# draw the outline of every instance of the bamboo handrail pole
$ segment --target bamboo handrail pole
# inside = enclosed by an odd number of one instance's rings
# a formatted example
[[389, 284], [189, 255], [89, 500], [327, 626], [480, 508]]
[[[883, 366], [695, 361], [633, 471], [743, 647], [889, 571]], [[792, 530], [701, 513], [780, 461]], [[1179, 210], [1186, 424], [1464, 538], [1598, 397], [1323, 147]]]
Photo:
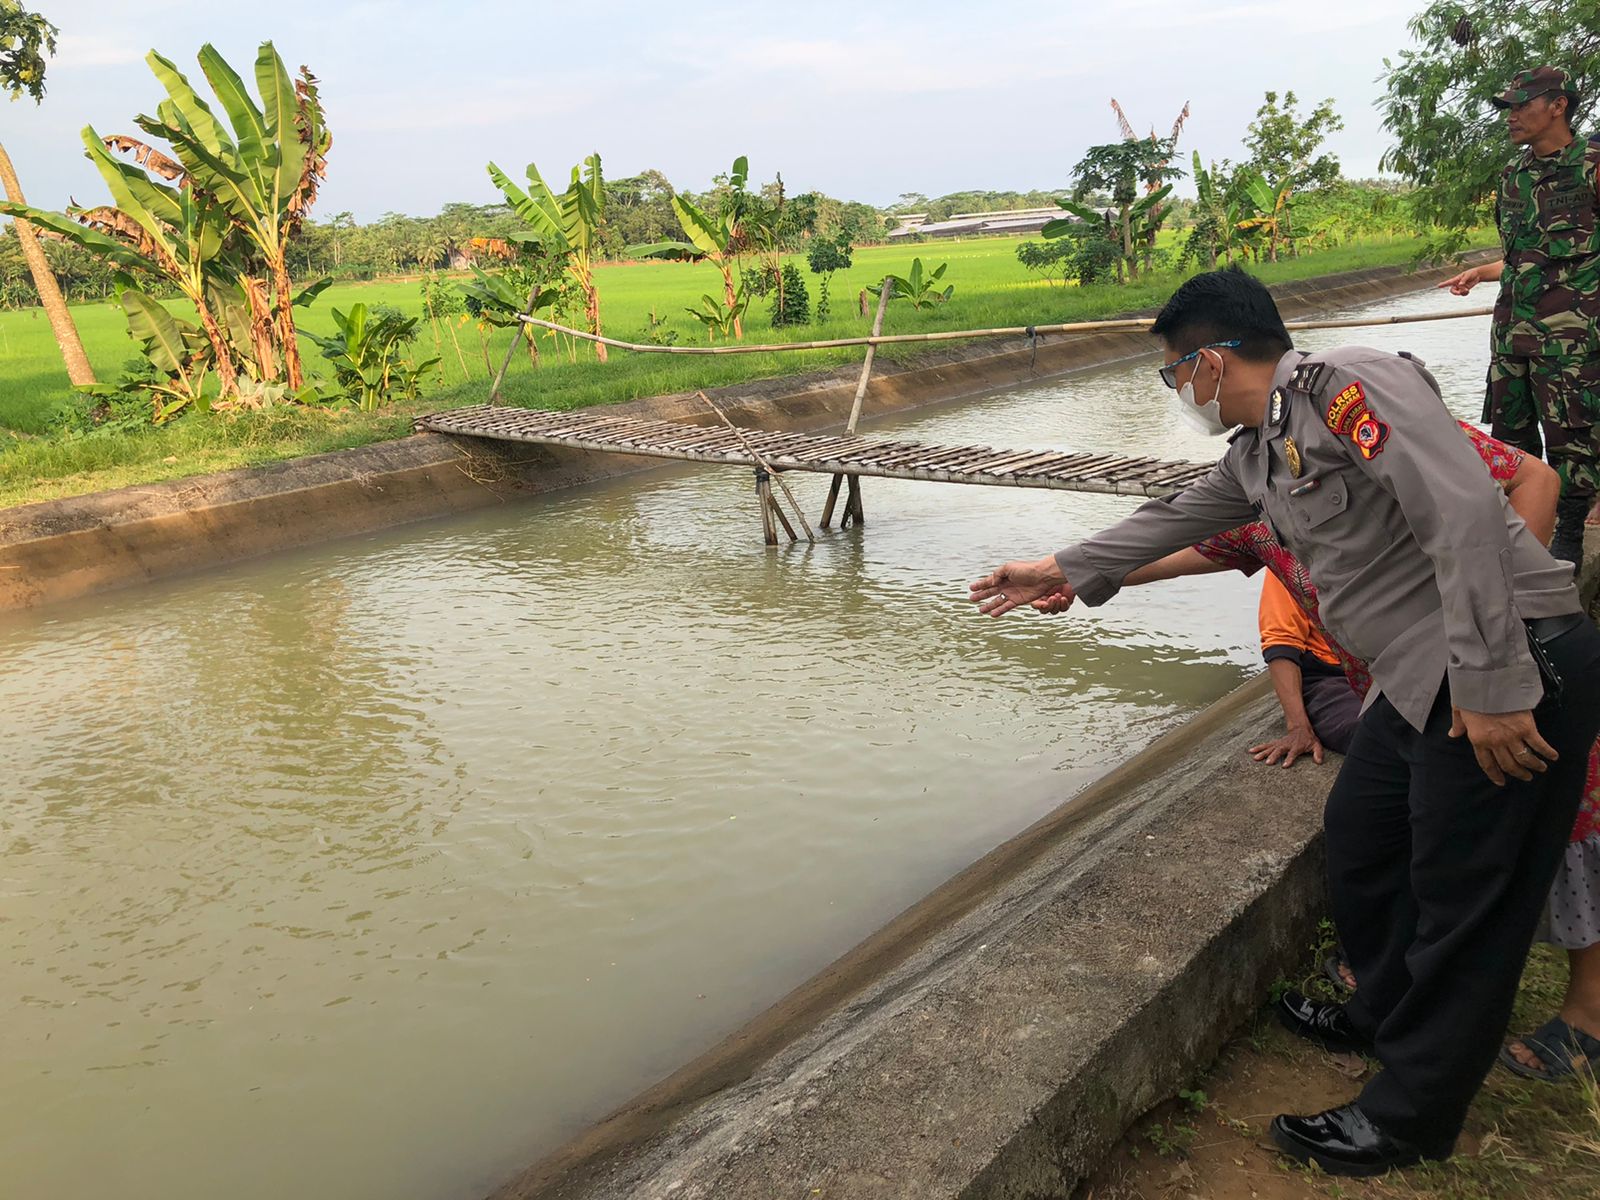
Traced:
[[[501, 386], [522, 334], [522, 328], [518, 327], [499, 369], [492, 383], [489, 398], [490, 405], [498, 403]], [[526, 307], [528, 312], [515, 314], [519, 320], [530, 318], [535, 308], [541, 285], [535, 284], [530, 293]]]
[[805, 517], [802, 509], [781, 474], [774, 470], [766, 459], [750, 442], [743, 431], [730, 420], [719, 406], [702, 390], [697, 393], [698, 397], [705, 402], [734, 433], [749, 454], [780, 486], [806, 531], [808, 542], [814, 543], [816, 539], [812, 529]]
[[[874, 340], [868, 344], [853, 400], [851, 411], [845, 430], [846, 435], [855, 434], [874, 361], [878, 343]], [[893, 282], [886, 276], [881, 285], [878, 302], [873, 321], [871, 337], [875, 339], [881, 336], [885, 312]]]
[[[800, 342], [723, 346], [662, 346], [634, 343], [595, 334], [518, 313], [517, 320], [588, 341], [638, 353], [710, 355], [768, 353], [983, 338], [1072, 333], [1148, 331], [1154, 320], [1150, 318], [1092, 321], [1042, 325], [871, 336]], [[1285, 323], [1290, 331], [1339, 328], [1374, 327], [1492, 315], [1492, 307], [1467, 310], [1378, 317], [1310, 320]]]
[[1285, 323], [1288, 330], [1301, 330], [1383, 326], [1440, 320], [1458, 319], [1493, 315], [1494, 310], [1491, 306], [1455, 312], [1440, 312], [1379, 317], [1313, 320]]

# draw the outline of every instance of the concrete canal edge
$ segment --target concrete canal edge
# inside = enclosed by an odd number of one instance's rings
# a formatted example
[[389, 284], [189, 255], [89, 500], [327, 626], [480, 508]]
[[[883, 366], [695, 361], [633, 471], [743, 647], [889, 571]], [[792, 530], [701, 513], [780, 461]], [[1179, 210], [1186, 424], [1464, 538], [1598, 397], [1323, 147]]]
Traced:
[[[253, 558], [278, 551], [501, 504], [516, 498], [660, 466], [657, 461], [537, 446], [471, 445], [435, 435], [422, 435], [342, 452], [0, 510], [0, 610], [32, 607]], [[971, 345], [880, 364], [868, 394], [867, 418], [1035, 382], [1151, 351], [1147, 335], [1123, 333], [1072, 336]], [[722, 388], [714, 393], [733, 419], [743, 425], [782, 430], [818, 430], [842, 424], [852, 399], [857, 367], [843, 368]], [[1421, 288], [1445, 276], [1443, 271], [1412, 273], [1394, 267], [1352, 272], [1280, 286], [1275, 292], [1286, 315], [1293, 317], [1378, 300]], [[692, 423], [714, 420], [690, 394], [648, 398], [618, 406], [616, 411]]]
[[[1256, 766], [1244, 751], [1281, 720], [1268, 678], [1262, 674], [1201, 711], [942, 886], [721, 1043], [496, 1191], [490, 1200], [693, 1200], [818, 1195], [835, 1200], [1067, 1200], [1134, 1120], [1190, 1082], [1264, 1000], [1273, 982], [1302, 964], [1326, 909], [1320, 813], [1340, 759], [1283, 770]], [[1600, 532], [1590, 533], [1579, 576], [1586, 604], [1600, 594]]]
[[1321, 807], [1336, 767], [1299, 766], [1290, 772], [1255, 766], [1243, 751], [1276, 721], [1275, 703], [1264, 675], [1225, 697], [957, 876], [739, 1032], [498, 1191], [494, 1200], [696, 1200], [818, 1195], [830, 1198], [1066, 1198], [1135, 1119], [1188, 1083], [1311, 943], [1323, 904]]

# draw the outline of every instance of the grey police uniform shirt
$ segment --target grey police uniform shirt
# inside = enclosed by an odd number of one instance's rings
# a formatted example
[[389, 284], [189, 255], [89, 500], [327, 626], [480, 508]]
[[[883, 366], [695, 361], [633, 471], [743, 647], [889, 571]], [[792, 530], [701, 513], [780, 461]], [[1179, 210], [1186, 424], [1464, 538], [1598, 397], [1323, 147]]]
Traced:
[[1381, 693], [1411, 726], [1421, 731], [1446, 675], [1454, 705], [1486, 714], [1529, 710], [1542, 698], [1542, 687], [1521, 620], [1581, 612], [1570, 564], [1555, 559], [1521, 521], [1442, 401], [1437, 383], [1417, 359], [1366, 348], [1348, 347], [1307, 356], [1291, 350], [1277, 364], [1263, 425], [1236, 432], [1223, 458], [1207, 476], [1179, 494], [1146, 503], [1129, 517], [1054, 557], [1080, 599], [1095, 607], [1115, 596], [1130, 570], [1241, 524], [1262, 518], [1307, 568], [1318, 590], [1322, 624], [1350, 653], [1368, 662], [1374, 682], [1368, 705]]

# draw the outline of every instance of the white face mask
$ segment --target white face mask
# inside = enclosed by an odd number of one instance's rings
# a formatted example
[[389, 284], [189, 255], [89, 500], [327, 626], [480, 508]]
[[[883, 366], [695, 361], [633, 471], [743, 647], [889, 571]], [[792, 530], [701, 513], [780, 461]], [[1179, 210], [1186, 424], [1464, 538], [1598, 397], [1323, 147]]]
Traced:
[[1220, 415], [1220, 392], [1223, 368], [1219, 367], [1216, 393], [1210, 401], [1202, 405], [1196, 402], [1192, 376], [1176, 393], [1176, 404], [1179, 416], [1196, 431], [1209, 436], [1223, 436], [1232, 428], [1224, 423]]

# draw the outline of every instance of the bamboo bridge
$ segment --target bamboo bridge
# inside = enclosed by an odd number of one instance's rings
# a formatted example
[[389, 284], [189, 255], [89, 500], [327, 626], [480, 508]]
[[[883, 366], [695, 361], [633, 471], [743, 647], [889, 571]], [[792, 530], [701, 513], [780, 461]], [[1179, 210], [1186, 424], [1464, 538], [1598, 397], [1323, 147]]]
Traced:
[[[850, 481], [844, 523], [862, 523], [858, 480], [861, 476], [1156, 497], [1182, 489], [1208, 473], [1210, 464], [1055, 450], [997, 448], [985, 445], [953, 446], [859, 436], [793, 433], [688, 424], [594, 411], [552, 412], [479, 404], [418, 418], [418, 430], [463, 437], [560, 446], [581, 450], [753, 468], [759, 477], [792, 471], [828, 474]], [[822, 524], [828, 526], [838, 491], [836, 482]]]
[[[720, 418], [720, 426], [656, 420], [592, 410], [557, 412], [509, 407], [496, 403], [515, 342], [491, 385], [490, 403], [421, 416], [413, 423], [418, 431], [489, 440], [563, 446], [580, 450], [754, 468], [767, 544], [776, 544], [779, 524], [793, 541], [799, 537], [770, 489], [776, 481], [810, 541], [814, 533], [781, 474], [792, 470], [833, 476], [820, 524], [830, 526], [843, 483], [849, 484], [840, 526], [864, 524], [859, 479], [864, 476], [990, 486], [1022, 487], [1156, 498], [1178, 491], [1204, 477], [1212, 465], [1083, 452], [997, 448], [985, 445], [951, 446], [857, 436], [855, 432], [879, 344], [1052, 334], [1144, 330], [1151, 324], [1143, 318], [1010, 328], [948, 331], [883, 336], [881, 332], [891, 284], [883, 282], [870, 336], [784, 344], [692, 347], [644, 345], [606, 337], [532, 317], [539, 290], [534, 288], [519, 322], [635, 353], [718, 355], [865, 346], [866, 352], [847, 426], [839, 436], [739, 428], [703, 390], [697, 395]], [[1403, 324], [1485, 315], [1489, 308], [1468, 311], [1291, 322], [1288, 329], [1340, 328]]]

